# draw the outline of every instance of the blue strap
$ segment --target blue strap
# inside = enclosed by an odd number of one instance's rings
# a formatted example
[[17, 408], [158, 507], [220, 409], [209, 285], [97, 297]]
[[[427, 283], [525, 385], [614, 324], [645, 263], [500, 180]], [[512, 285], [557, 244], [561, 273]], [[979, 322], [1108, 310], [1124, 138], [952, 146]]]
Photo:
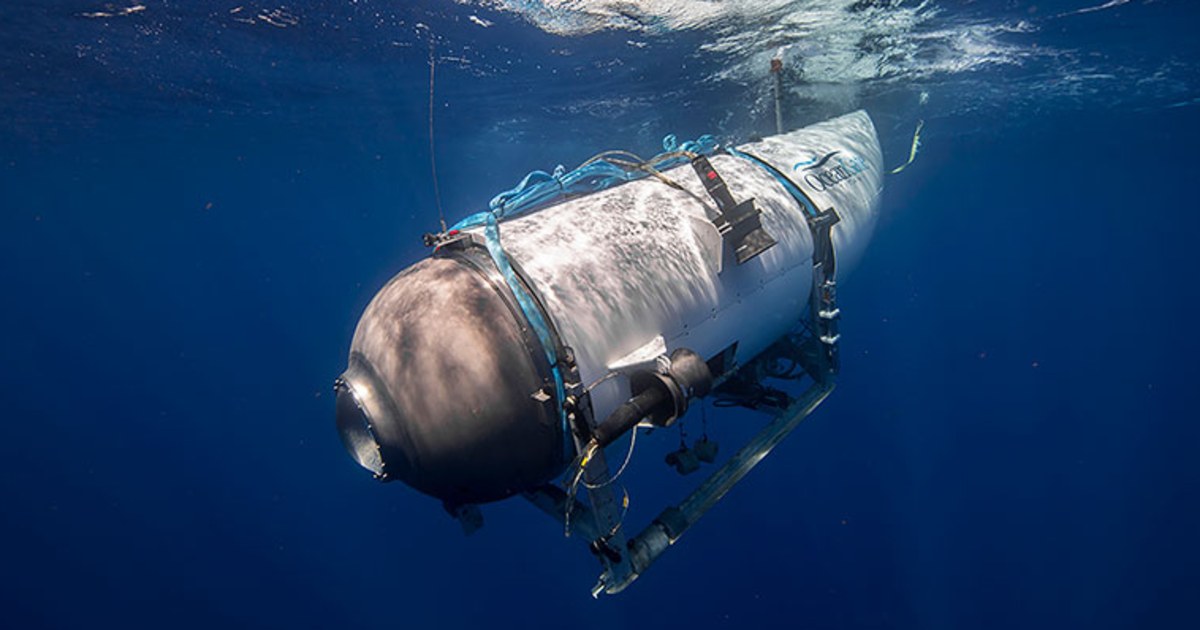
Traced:
[[727, 149], [730, 154], [751, 162], [762, 168], [774, 177], [799, 204], [807, 215], [814, 218], [820, 215], [807, 195], [797, 187], [795, 183], [773, 166], [756, 156], [731, 148]]
[[[489, 203], [489, 211], [474, 214], [458, 222], [452, 229], [461, 230], [479, 227], [486, 223], [485, 214], [490, 214], [499, 220], [521, 215], [569, 196], [581, 195], [600, 191], [621, 183], [644, 178], [647, 173], [636, 170], [630, 170], [605, 159], [600, 159], [570, 171], [560, 165], [551, 173], [538, 170], [527, 174], [516, 187], [495, 196]], [[647, 162], [660, 171], [688, 163], [688, 158], [677, 155], [668, 155], [686, 152], [710, 155], [717, 150], [718, 144], [714, 136], [706, 134], [692, 141], [680, 143], [674, 135], [668, 135], [663, 142], [664, 151]]]
[[565, 390], [562, 376], [559, 370], [555, 344], [549, 327], [541, 311], [531, 295], [526, 291], [518, 278], [500, 241], [498, 221], [491, 213], [480, 213], [486, 215], [484, 219], [485, 224], [484, 235], [487, 249], [497, 267], [515, 297], [522, 312], [538, 337], [554, 378], [556, 391], [556, 403], [563, 429], [569, 435], [565, 410], [562, 405], [565, 398]]

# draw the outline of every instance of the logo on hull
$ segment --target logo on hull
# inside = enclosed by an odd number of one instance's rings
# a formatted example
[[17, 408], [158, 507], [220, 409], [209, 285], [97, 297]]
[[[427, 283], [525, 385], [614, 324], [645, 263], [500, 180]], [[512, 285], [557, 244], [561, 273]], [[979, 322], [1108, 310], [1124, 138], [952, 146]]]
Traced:
[[853, 178], [867, 169], [867, 163], [860, 157], [855, 155], [839, 156], [841, 152], [835, 150], [825, 155], [818, 160], [810, 160], [796, 163], [793, 167], [793, 171], [802, 171], [806, 173], [803, 178], [806, 183], [816, 191], [823, 192], [848, 180]]

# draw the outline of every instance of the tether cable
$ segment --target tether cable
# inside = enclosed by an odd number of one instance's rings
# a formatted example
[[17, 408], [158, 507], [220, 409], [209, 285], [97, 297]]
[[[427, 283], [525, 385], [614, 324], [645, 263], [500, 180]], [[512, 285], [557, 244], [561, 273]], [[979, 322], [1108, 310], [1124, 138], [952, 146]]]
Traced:
[[435, 201], [439, 217], [441, 231], [444, 235], [448, 230], [441, 201], [436, 164], [436, 159], [434, 133], [434, 95], [436, 62], [435, 53], [435, 41], [431, 32], [429, 42], [429, 113], [428, 119], [429, 127], [429, 143], [432, 183], [435, 196]]

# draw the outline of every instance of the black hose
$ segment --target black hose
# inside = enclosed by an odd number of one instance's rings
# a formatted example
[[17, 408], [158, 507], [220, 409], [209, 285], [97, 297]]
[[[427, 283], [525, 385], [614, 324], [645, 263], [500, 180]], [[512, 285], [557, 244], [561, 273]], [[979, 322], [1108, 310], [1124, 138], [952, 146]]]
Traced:
[[601, 447], [606, 447], [626, 432], [631, 429], [660, 405], [669, 399], [669, 395], [664, 387], [652, 387], [623, 403], [615, 410], [598, 426], [593, 434], [593, 440]]

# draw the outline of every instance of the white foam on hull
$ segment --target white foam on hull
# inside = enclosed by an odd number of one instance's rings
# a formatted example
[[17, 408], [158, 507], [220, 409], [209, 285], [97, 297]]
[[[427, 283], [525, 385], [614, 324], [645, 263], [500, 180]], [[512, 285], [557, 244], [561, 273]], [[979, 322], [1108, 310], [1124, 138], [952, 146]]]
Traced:
[[[736, 342], [738, 361], [746, 362], [796, 325], [806, 315], [811, 288], [813, 241], [802, 209], [782, 185], [761, 167], [741, 158], [721, 154], [710, 159], [738, 202], [753, 196], [762, 215], [762, 225], [778, 244], [740, 266], [728, 249], [717, 256], [720, 239], [697, 198], [649, 177], [501, 223], [501, 240], [510, 257], [519, 263], [543, 301], [565, 344], [574, 349], [584, 383], [593, 383], [609, 373], [611, 365], [661, 336], [670, 350], [684, 346], [709, 359]], [[876, 223], [882, 180], [882, 156], [873, 123], [865, 112], [860, 111], [737, 148], [765, 159], [799, 185], [822, 210], [834, 207], [841, 219], [832, 231], [839, 281], [858, 262]], [[591, 392], [595, 417], [600, 421], [629, 395], [627, 380], [615, 377]], [[709, 198], [690, 165], [669, 170], [666, 175], [703, 200]], [[817, 173], [841, 165], [862, 166], [862, 171], [833, 185], [822, 185]], [[822, 168], [804, 170], [832, 154]]]

